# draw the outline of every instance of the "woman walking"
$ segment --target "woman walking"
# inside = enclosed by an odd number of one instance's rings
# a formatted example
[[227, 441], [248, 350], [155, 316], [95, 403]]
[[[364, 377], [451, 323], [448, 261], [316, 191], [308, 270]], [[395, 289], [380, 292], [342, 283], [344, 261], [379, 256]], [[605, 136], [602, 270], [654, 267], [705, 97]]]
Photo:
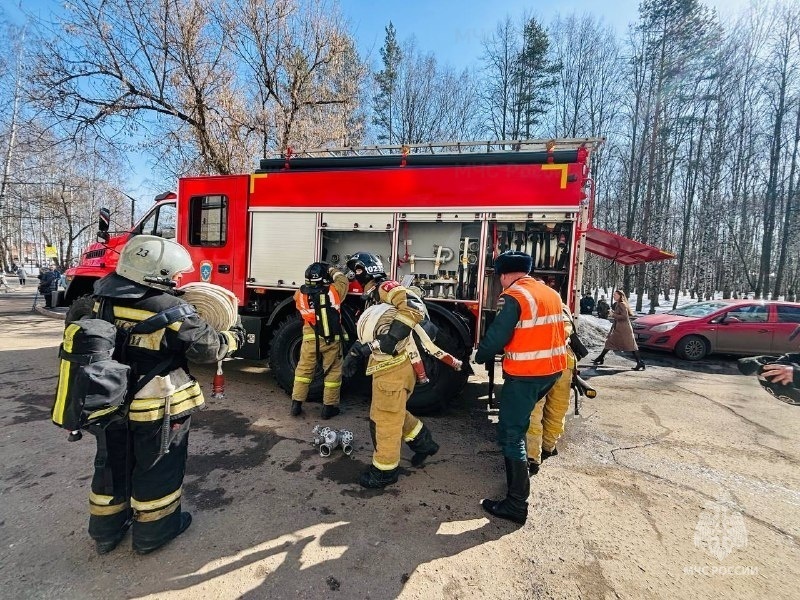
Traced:
[[627, 352], [632, 352], [637, 361], [636, 366], [632, 369], [638, 371], [645, 369], [645, 364], [642, 360], [634, 337], [630, 317], [634, 314], [628, 303], [627, 297], [622, 290], [615, 290], [613, 294], [613, 305], [611, 317], [613, 323], [603, 350], [599, 356], [591, 362], [595, 365], [602, 365], [606, 354], [611, 350]]

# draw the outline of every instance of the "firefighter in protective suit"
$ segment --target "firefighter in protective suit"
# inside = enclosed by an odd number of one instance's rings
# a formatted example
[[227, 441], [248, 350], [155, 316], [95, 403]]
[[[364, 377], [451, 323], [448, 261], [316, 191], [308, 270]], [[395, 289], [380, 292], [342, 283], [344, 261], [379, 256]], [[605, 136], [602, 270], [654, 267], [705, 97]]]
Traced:
[[406, 410], [406, 403], [414, 388], [416, 379], [406, 348], [412, 328], [423, 320], [425, 315], [423, 303], [397, 282], [388, 279], [381, 260], [373, 254], [358, 251], [348, 259], [347, 265], [363, 288], [367, 306], [385, 302], [397, 309], [387, 331], [372, 342], [372, 349], [361, 339], [350, 349], [344, 363], [344, 375], [349, 377], [356, 373], [364, 356], [369, 355], [366, 373], [372, 376], [372, 397], [370, 411], [370, 428], [375, 449], [371, 467], [360, 476], [359, 484], [367, 488], [382, 488], [397, 481], [402, 441], [413, 451], [412, 465], [421, 466], [426, 458], [435, 454], [439, 448], [427, 427], [416, 417]]
[[557, 292], [529, 275], [532, 265], [532, 257], [524, 252], [513, 251], [500, 254], [494, 263], [495, 273], [499, 276], [503, 291], [498, 302], [498, 311], [480, 344], [475, 356], [475, 361], [493, 369], [495, 355], [502, 352], [503, 384], [500, 400], [498, 428], [498, 441], [504, 456], [508, 489], [506, 497], [501, 500], [483, 499], [480, 505], [490, 514], [522, 524], [526, 523], [530, 485], [526, 446], [526, 435], [534, 405], [544, 397], [566, 368], [566, 335], [562, 315], [562, 302]]
[[[135, 377], [142, 376], [161, 364], [164, 368], [136, 394], [130, 403], [127, 423], [110, 426], [95, 432], [98, 447], [89, 501], [89, 534], [95, 541], [98, 554], [105, 554], [118, 546], [132, 522], [133, 549], [140, 554], [152, 552], [184, 532], [192, 522], [190, 513], [181, 511], [182, 482], [186, 465], [191, 414], [203, 406], [204, 398], [200, 387], [188, 371], [187, 360], [199, 363], [216, 363], [237, 350], [245, 341], [245, 331], [239, 323], [229, 331], [217, 332], [195, 313], [150, 334], [129, 336], [124, 361], [130, 365]], [[114, 322], [118, 328], [127, 328], [170, 307], [183, 303], [174, 290], [176, 276], [194, 270], [188, 252], [175, 242], [154, 236], [138, 235], [129, 240], [120, 254], [116, 271], [95, 283], [95, 316]], [[168, 453], [160, 454], [162, 428], [167, 402], [170, 428]]]
[[[567, 342], [566, 358], [567, 364], [560, 376], [553, 386], [541, 400], [536, 403], [530, 417], [530, 423], [526, 436], [526, 445], [529, 471], [531, 475], [537, 474], [542, 461], [558, 454], [556, 444], [564, 430], [565, 417], [569, 407], [573, 376], [578, 360]], [[566, 305], [562, 305], [562, 316], [564, 323], [567, 341], [574, 330], [574, 325], [569, 309]]]
[[341, 303], [348, 291], [349, 281], [344, 273], [324, 262], [315, 262], [308, 267], [305, 273], [306, 284], [294, 293], [295, 304], [304, 322], [300, 356], [295, 372], [292, 393], [291, 416], [299, 416], [302, 411], [302, 403], [306, 400], [318, 363], [322, 368], [324, 376], [322, 419], [328, 419], [339, 414], [339, 406], [342, 376], [342, 348]]

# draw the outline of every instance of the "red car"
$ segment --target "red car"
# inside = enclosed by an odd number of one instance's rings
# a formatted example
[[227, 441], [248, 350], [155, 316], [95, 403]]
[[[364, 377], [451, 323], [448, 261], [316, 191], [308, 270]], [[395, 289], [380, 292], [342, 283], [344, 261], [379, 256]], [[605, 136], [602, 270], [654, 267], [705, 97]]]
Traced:
[[718, 353], [744, 355], [779, 354], [798, 351], [800, 340], [789, 340], [791, 335], [800, 323], [800, 304], [774, 301], [742, 300], [715, 300], [689, 304], [670, 312], [639, 317], [632, 323], [637, 342], [642, 348], [672, 351], [681, 358], [692, 361], [700, 360], [711, 353]]

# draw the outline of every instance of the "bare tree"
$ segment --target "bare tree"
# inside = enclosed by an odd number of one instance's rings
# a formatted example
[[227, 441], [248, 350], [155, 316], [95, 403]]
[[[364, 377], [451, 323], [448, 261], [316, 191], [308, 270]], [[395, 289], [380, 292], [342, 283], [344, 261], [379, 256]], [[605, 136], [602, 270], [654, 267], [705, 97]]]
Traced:
[[[401, 58], [396, 67], [397, 75], [395, 98], [395, 106], [391, 114], [391, 128], [394, 141], [401, 144], [448, 140], [470, 139], [477, 133], [478, 121], [474, 108], [477, 97], [473, 75], [467, 70], [458, 73], [448, 67], [441, 67], [433, 55], [420, 53], [413, 38], [402, 43]], [[384, 120], [379, 124], [378, 138], [389, 130], [389, 123]], [[388, 119], [388, 111], [384, 116]]]
[[213, 0], [75, 0], [43, 33], [33, 83], [34, 97], [58, 124], [83, 138], [96, 134], [115, 141], [132, 135], [134, 143], [143, 141], [155, 150], [160, 166], [174, 172], [228, 173], [250, 167], [253, 155], [285, 150], [291, 145], [317, 145], [349, 139], [359, 128], [359, 89], [365, 73], [352, 40], [336, 11], [320, 0], [231, 0], [221, 5]]
[[510, 113], [514, 98], [513, 76], [516, 62], [520, 51], [517, 30], [510, 17], [506, 16], [502, 21], [498, 23], [494, 32], [483, 40], [482, 69], [482, 78], [480, 98], [485, 124], [492, 137], [500, 140], [511, 139]]
[[256, 110], [245, 110], [244, 129], [258, 134], [263, 156], [272, 151], [283, 153], [292, 145], [304, 147], [358, 142], [363, 135], [364, 117], [360, 110], [361, 92], [368, 70], [357, 53], [352, 35], [348, 31], [336, 6], [322, 0], [229, 0], [216, 12], [222, 29], [228, 32], [233, 55], [243, 62], [248, 73], [243, 82], [255, 82], [255, 94], [247, 92], [246, 86], [240, 84], [242, 94]]
[[225, 99], [232, 97], [233, 72], [226, 47], [226, 35], [210, 17], [209, 0], [74, 0], [50, 25], [43, 28], [32, 77], [32, 92], [35, 99], [60, 126], [73, 132], [77, 139], [90, 139], [93, 135], [115, 140], [124, 135], [144, 135], [154, 142], [176, 137], [176, 132], [188, 136], [195, 153], [199, 155], [197, 170], [221, 173], [231, 172], [231, 165], [225, 144], [231, 129], [224, 106]]
[[481, 95], [484, 121], [494, 136], [503, 139], [529, 138], [541, 123], [550, 103], [550, 89], [556, 85], [556, 75], [562, 66], [552, 60], [549, 49], [550, 45], [548, 34], [536, 18], [525, 15], [515, 24], [508, 16], [498, 24], [494, 33], [483, 41]]
[[781, 199], [783, 169], [787, 161], [785, 121], [792, 110], [793, 103], [799, 101], [797, 85], [800, 74], [800, 47], [797, 42], [800, 29], [800, 9], [786, 5], [778, 5], [774, 12], [771, 30], [773, 34], [770, 44], [770, 54], [766, 66], [767, 71], [764, 81], [764, 89], [769, 101], [769, 119], [771, 126], [771, 134], [769, 138], [769, 163], [763, 215], [763, 236], [761, 246], [760, 268], [755, 290], [756, 297], [768, 292], [772, 267], [772, 258], [777, 228], [779, 224], [777, 212]]

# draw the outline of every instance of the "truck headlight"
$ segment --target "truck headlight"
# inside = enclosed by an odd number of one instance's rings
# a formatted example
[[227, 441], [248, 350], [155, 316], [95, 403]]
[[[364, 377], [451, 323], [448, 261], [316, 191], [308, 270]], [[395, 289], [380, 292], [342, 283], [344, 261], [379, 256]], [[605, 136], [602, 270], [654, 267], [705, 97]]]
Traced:
[[678, 325], [679, 325], [680, 321], [673, 321], [671, 322], [663, 323], [655, 326], [651, 328], [651, 331], [656, 332], [664, 332], [669, 331], [673, 329]]

